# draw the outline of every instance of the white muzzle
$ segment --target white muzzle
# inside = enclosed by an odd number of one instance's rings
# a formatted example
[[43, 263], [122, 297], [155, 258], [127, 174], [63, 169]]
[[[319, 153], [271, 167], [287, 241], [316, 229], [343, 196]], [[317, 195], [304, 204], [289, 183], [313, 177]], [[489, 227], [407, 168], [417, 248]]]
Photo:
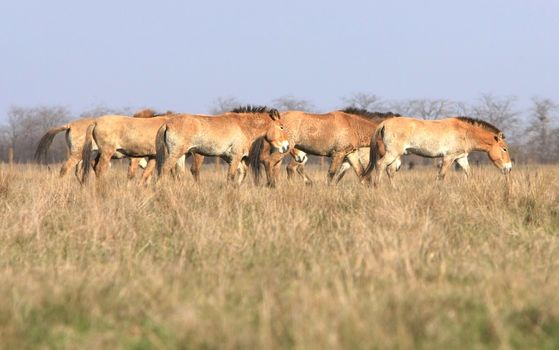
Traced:
[[295, 161], [299, 163], [305, 163], [308, 159], [307, 155], [304, 153], [298, 153], [295, 157]]
[[284, 153], [288, 151], [289, 149], [289, 143], [286, 139], [285, 141], [282, 141], [280, 145], [277, 148], [280, 153]]

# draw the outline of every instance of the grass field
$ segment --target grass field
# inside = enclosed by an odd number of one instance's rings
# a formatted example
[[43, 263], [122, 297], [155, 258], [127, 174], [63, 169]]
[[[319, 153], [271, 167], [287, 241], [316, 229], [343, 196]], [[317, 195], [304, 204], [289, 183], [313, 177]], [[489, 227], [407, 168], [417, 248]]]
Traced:
[[124, 169], [111, 169], [106, 181], [81, 188], [73, 178], [59, 179], [56, 171], [47, 171], [45, 167], [0, 165], [0, 347], [8, 349], [30, 348], [135, 349], [166, 348], [242, 349], [413, 348], [471, 349], [496, 348], [559, 348], [559, 166], [515, 167], [511, 192], [506, 194], [503, 176], [494, 168], [474, 168], [474, 177], [466, 182], [460, 173], [450, 173], [443, 185], [435, 183], [435, 168], [420, 168], [398, 174], [396, 191], [386, 187], [376, 190], [360, 186], [350, 174], [337, 187], [325, 186], [325, 170], [308, 170], [317, 183], [312, 188], [282, 181], [280, 189], [256, 188], [249, 181], [240, 188], [225, 186], [225, 174], [209, 166], [203, 169], [201, 184], [196, 185], [189, 179], [144, 187], [126, 181]]

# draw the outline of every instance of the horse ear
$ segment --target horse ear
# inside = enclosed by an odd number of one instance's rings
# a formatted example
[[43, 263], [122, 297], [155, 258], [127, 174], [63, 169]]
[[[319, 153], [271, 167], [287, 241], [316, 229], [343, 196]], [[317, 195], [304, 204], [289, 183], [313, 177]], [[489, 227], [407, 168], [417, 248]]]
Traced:
[[280, 119], [280, 115], [277, 109], [272, 109], [269, 111], [269, 115], [272, 119], [273, 120], [278, 120]]

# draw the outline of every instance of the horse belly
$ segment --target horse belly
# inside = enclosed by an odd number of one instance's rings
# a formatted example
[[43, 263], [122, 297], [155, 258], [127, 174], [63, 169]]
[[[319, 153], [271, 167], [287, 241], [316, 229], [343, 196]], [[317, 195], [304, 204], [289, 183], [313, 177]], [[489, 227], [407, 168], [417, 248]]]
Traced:
[[224, 145], [217, 142], [207, 141], [199, 143], [192, 148], [197, 153], [201, 154], [205, 156], [227, 156], [231, 154], [232, 150], [232, 145]]
[[331, 147], [320, 147], [319, 145], [313, 144], [297, 143], [296, 145], [297, 149], [309, 154], [319, 156], [328, 156], [331, 152]]
[[444, 135], [437, 137], [435, 135], [431, 135], [428, 139], [421, 140], [421, 142], [414, 142], [410, 143], [406, 149], [407, 152], [426, 157], [434, 158], [444, 156], [448, 154], [453, 153], [456, 148], [454, 140]]
[[441, 151], [435, 151], [423, 148], [419, 148], [409, 147], [411, 148], [407, 148], [405, 153], [403, 154], [413, 154], [421, 156], [430, 158], [434, 158], [439, 157], [443, 155]]

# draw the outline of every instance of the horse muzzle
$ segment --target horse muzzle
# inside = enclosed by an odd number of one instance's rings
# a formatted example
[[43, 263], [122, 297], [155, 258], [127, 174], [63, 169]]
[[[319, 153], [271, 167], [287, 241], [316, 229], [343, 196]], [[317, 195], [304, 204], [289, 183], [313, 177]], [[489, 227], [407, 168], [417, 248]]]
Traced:
[[501, 171], [505, 174], [507, 174], [511, 172], [512, 168], [512, 163], [510, 162], [506, 163], [504, 163], [502, 169], [501, 167]]
[[294, 158], [297, 163], [305, 163], [308, 159], [307, 155], [305, 154], [301, 155], [297, 154]]
[[280, 153], [286, 153], [289, 149], [289, 143], [286, 139], [285, 141], [282, 141], [279, 146], [276, 146], [276, 147]]

